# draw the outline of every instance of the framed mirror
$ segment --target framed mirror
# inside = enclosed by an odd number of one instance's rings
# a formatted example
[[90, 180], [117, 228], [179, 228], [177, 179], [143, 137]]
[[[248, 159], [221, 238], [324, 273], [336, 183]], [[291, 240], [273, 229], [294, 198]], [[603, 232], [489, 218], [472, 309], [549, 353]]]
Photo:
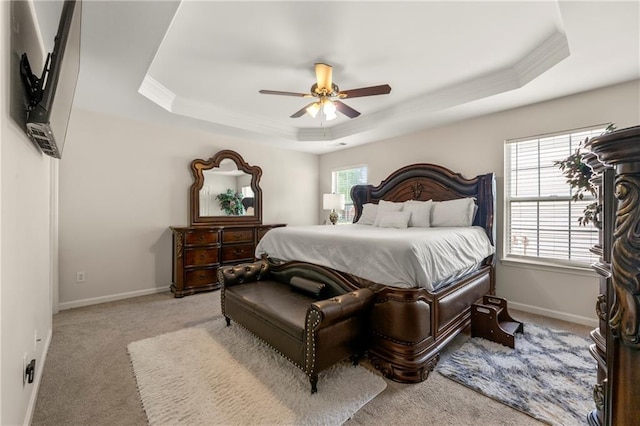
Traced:
[[259, 184], [262, 172], [261, 167], [248, 165], [239, 154], [230, 150], [222, 150], [208, 160], [199, 159], [193, 160], [190, 165], [194, 180], [190, 192], [190, 205], [191, 225], [218, 224], [260, 224], [262, 220], [262, 194]]

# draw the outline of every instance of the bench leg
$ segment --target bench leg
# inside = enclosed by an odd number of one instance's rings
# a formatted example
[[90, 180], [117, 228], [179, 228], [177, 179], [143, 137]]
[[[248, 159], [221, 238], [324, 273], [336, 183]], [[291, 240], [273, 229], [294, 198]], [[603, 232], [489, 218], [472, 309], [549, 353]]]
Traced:
[[355, 354], [350, 356], [350, 359], [353, 365], [355, 366], [359, 365], [360, 354]]
[[311, 386], [311, 394], [317, 393], [317, 389], [318, 375], [316, 374], [317, 375], [313, 375], [309, 378]]
[[229, 326], [230, 326], [231, 322], [230, 318], [226, 317], [225, 316], [226, 325]]

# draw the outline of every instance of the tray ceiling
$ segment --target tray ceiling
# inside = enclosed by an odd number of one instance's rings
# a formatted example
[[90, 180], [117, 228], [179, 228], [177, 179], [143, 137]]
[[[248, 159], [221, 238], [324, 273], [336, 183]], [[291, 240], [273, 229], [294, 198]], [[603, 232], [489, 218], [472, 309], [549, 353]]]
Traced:
[[[404, 134], [442, 123], [498, 111], [639, 78], [640, 74], [640, 14], [638, 2], [440, 2], [424, 1], [402, 2], [224, 2], [214, 1], [146, 2], [86, 2], [84, 10], [83, 43], [83, 67], [86, 50], [122, 47], [121, 55], [139, 44], [130, 72], [138, 81], [127, 85], [143, 96], [147, 119], [169, 113], [223, 134], [272, 143], [287, 148], [318, 153]], [[258, 94], [259, 89], [308, 92], [315, 79], [313, 64], [319, 61], [333, 65], [333, 80], [343, 90], [389, 83], [393, 91], [388, 95], [349, 99], [348, 104], [363, 114], [352, 120], [342, 115], [330, 122], [311, 117], [289, 118], [307, 103], [308, 99]], [[95, 32], [106, 25], [105, 19], [123, 27], [124, 33], [111, 40], [104, 35], [101, 43]], [[150, 23], [137, 29], [129, 27], [136, 19]], [[94, 50], [86, 55], [89, 62], [100, 59]], [[124, 69], [114, 72], [125, 80], [130, 74]], [[83, 104], [90, 103], [86, 92], [79, 96]]]

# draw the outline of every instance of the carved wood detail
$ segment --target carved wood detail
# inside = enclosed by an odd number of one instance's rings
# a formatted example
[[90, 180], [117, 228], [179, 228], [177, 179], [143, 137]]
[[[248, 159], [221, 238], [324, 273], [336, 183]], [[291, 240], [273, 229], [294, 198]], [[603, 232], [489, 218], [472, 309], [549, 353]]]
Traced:
[[607, 310], [606, 308], [607, 304], [606, 295], [604, 294], [599, 294], [597, 298], [595, 311], [596, 310], [597, 317], [601, 320], [606, 321], [607, 315]]
[[421, 183], [415, 182], [411, 187], [411, 188], [413, 192], [414, 199], [419, 199], [421, 195], [423, 189], [423, 185]]
[[600, 294], [596, 303], [596, 312], [600, 320], [599, 327], [590, 334], [597, 347], [591, 352], [599, 363], [597, 382], [593, 390], [595, 409], [586, 416], [590, 426], [637, 424], [640, 413], [640, 351], [640, 125], [592, 138], [586, 146], [592, 153], [584, 157], [596, 175], [592, 182], [599, 187], [600, 210], [596, 218], [599, 225], [599, 244], [592, 252], [600, 254], [600, 261], [593, 267], [600, 275]]
[[613, 284], [615, 291], [610, 323], [612, 333], [621, 338], [624, 344], [635, 349], [640, 349], [640, 261], [640, 207], [639, 201], [640, 189], [640, 172], [636, 175], [622, 175], [617, 179], [615, 195], [620, 203], [618, 207], [614, 237], [612, 262], [613, 272]]
[[184, 240], [183, 235], [182, 233], [179, 233], [175, 234], [175, 254], [176, 258], [182, 258], [183, 254], [183, 250]]

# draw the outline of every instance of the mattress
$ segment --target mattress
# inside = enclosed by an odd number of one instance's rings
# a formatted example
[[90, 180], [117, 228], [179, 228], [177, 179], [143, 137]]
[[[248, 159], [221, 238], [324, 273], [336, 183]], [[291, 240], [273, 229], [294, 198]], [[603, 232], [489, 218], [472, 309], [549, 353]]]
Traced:
[[303, 261], [328, 267], [385, 285], [403, 288], [423, 288], [433, 291], [478, 268], [484, 259], [496, 252], [483, 228], [475, 226], [469, 227], [406, 228], [402, 229], [374, 227], [370, 225], [349, 224], [345, 225], [290, 226], [272, 229], [261, 240], [256, 247], [256, 258], [266, 256], [284, 261]]

